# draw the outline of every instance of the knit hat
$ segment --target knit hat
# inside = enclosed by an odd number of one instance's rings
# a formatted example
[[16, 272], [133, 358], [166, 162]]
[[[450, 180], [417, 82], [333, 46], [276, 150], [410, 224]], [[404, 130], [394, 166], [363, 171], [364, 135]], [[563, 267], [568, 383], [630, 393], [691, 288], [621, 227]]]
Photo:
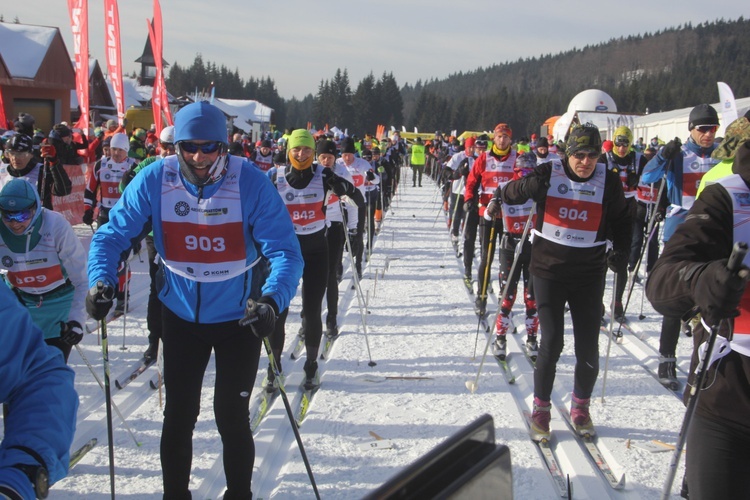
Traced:
[[288, 141], [288, 147], [290, 150], [296, 147], [310, 147], [311, 149], [315, 149], [315, 141], [310, 132], [305, 129], [295, 129], [291, 134]]
[[37, 204], [38, 200], [37, 195], [31, 183], [24, 179], [16, 178], [9, 181], [0, 191], [0, 209], [11, 212], [23, 210], [30, 208]]
[[726, 130], [725, 136], [719, 146], [711, 154], [712, 158], [723, 161], [724, 160], [734, 158], [736, 152], [741, 145], [750, 141], [750, 121], [747, 114], [730, 123]]
[[494, 133], [497, 135], [506, 135], [510, 138], [512, 138], [512, 131], [508, 124], [504, 123], [498, 123], [494, 129]]
[[122, 149], [129, 152], [130, 147], [128, 138], [126, 134], [122, 133], [117, 133], [112, 136], [110, 144], [110, 148], [117, 148]]
[[600, 151], [602, 143], [600, 134], [598, 128], [590, 123], [583, 125], [577, 125], [571, 130], [566, 143], [566, 154], [571, 155], [581, 150], [594, 151]]
[[475, 137], [468, 137], [464, 142], [464, 149], [467, 150], [470, 148], [474, 147], [475, 141], [476, 141]]
[[174, 121], [175, 133], [175, 142], [185, 141], [200, 140], [219, 142], [224, 144], [228, 144], [227, 135], [227, 121], [225, 115], [219, 108], [205, 101], [201, 101], [185, 106], [176, 113]]
[[6, 147], [7, 149], [18, 152], [28, 152], [32, 151], [33, 146], [33, 142], [32, 138], [24, 134], [17, 133], [12, 135], [8, 141]]
[[536, 148], [542, 147], [549, 147], [549, 142], [547, 138], [546, 137], [542, 137], [537, 140]]
[[708, 104], [700, 104], [691, 110], [689, 117], [689, 130], [693, 130], [697, 126], [705, 125], [718, 126], [719, 124], [718, 114], [714, 108]]
[[263, 148], [263, 147], [271, 149], [273, 147], [273, 143], [270, 139], [266, 139], [261, 142], [260, 147]]
[[347, 137], [342, 142], [342, 153], [349, 153], [353, 154], [357, 152], [356, 151], [353, 138]]
[[118, 122], [116, 121], [117, 120], [111, 119], [106, 122], [106, 128], [109, 129], [115, 128], [118, 126]]
[[336, 156], [337, 152], [335, 142], [325, 139], [319, 141], [316, 146], [316, 155], [327, 154]]

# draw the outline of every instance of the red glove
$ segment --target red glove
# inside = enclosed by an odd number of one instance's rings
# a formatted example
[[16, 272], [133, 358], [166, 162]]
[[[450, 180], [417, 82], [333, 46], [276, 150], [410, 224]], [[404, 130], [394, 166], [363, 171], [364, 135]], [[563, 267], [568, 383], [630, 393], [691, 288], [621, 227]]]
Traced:
[[47, 159], [52, 160], [56, 158], [56, 150], [54, 146], [45, 142], [41, 146], [40, 151], [43, 158]]

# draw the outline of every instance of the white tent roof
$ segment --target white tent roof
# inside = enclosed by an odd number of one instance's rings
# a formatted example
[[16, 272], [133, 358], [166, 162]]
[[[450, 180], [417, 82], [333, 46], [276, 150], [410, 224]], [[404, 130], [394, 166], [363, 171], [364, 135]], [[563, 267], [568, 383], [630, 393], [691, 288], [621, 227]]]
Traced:
[[12, 77], [33, 79], [36, 75], [43, 60], [57, 32], [57, 28], [19, 24], [0, 23], [0, 53]]
[[[634, 138], [643, 137], [646, 142], [655, 136], [667, 142], [676, 136], [685, 141], [689, 133], [688, 128], [689, 115], [694, 106], [691, 107], [640, 116], [635, 118], [633, 128]], [[740, 98], [735, 100], [738, 116], [743, 116], [750, 108], [750, 97]], [[716, 134], [717, 137], [723, 137], [726, 127], [730, 124], [722, 122], [721, 103], [716, 102], [711, 104], [716, 110], [719, 116], [720, 122], [720, 127]]]
[[273, 109], [255, 100], [244, 100], [216, 98], [213, 103], [225, 113], [233, 118], [233, 125], [237, 128], [246, 132], [251, 132], [253, 123], [269, 123]]

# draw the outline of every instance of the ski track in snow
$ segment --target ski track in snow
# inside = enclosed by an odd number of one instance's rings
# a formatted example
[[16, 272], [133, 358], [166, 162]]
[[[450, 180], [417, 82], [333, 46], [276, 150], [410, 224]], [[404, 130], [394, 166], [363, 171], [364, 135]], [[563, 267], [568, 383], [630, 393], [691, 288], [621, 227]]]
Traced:
[[[478, 323], [450, 242], [438, 191], [427, 175], [422, 189], [407, 184], [412, 172], [403, 168], [400, 191], [384, 221], [361, 285], [368, 302], [367, 339], [362, 328], [357, 298], [352, 290], [347, 252], [344, 256], [345, 276], [340, 287], [339, 336], [327, 360], [319, 360], [322, 384], [299, 431], [322, 498], [359, 499], [485, 412], [494, 417], [497, 444], [509, 445], [513, 467], [513, 485], [515, 498], [556, 498], [552, 481], [526, 431], [521, 409], [531, 409], [532, 368], [517, 348], [524, 339], [522, 305], [518, 300], [514, 311], [519, 333], [509, 345], [509, 363], [518, 381], [509, 387], [489, 352], [474, 395], [465, 388], [465, 381], [475, 379], [486, 337], [479, 334], [476, 359], [472, 360]], [[635, 446], [655, 439], [674, 444], [685, 411], [681, 401], [657, 382], [628, 350], [631, 335], [626, 331], [623, 346], [612, 343], [604, 404], [601, 399], [607, 336], [600, 335], [600, 375], [592, 397], [591, 411], [603, 453], [617, 476], [626, 475], [625, 489], [612, 491], [586, 456], [558, 413], [553, 412], [554, 447], [564, 473], [569, 474], [574, 498], [658, 498], [672, 453], [650, 453]], [[149, 280], [146, 262], [131, 258], [133, 309], [127, 316], [123, 351], [123, 317], [108, 324], [112, 396], [140, 443], [137, 447], [113, 410], [116, 483], [116, 495], [137, 499], [161, 498], [160, 438], [162, 421], [159, 392], [149, 387], [149, 379], [157, 373], [155, 365], [120, 391], [114, 388], [114, 379], [126, 373], [147, 347], [146, 306]], [[99, 442], [63, 480], [54, 485], [49, 498], [109, 497], [109, 469], [103, 392], [76, 351], [69, 356], [81, 402], [73, 451], [94, 436]], [[314, 495], [281, 398], [277, 399], [256, 433], [256, 460], [253, 483], [254, 498], [310, 498]], [[212, 360], [205, 375], [200, 414], [193, 437], [194, 456], [190, 487], [195, 498], [221, 498], [225, 482], [221, 465], [221, 442], [212, 417], [214, 366]], [[638, 320], [642, 288], [636, 284], [628, 313], [634, 331], [644, 336], [639, 348], [645, 364], [656, 365], [661, 319], [646, 300], [643, 306], [644, 320]], [[300, 302], [297, 296], [290, 307], [283, 365], [292, 410], [299, 401], [304, 354], [297, 360], [288, 359], [300, 322]], [[574, 363], [570, 319], [566, 318], [566, 345], [558, 364], [553, 402], [569, 405]], [[87, 335], [80, 346], [102, 380], [101, 350], [95, 333]], [[693, 342], [681, 335], [678, 351], [679, 364], [686, 373]], [[371, 432], [392, 442], [391, 449], [365, 449], [361, 446], [374, 440]], [[488, 301], [488, 310], [494, 313], [499, 288], [496, 257], [492, 271], [495, 294]], [[268, 363], [263, 353], [256, 382], [255, 398]], [[87, 247], [91, 231], [83, 225], [75, 228]], [[684, 467], [681, 463], [672, 492], [676, 499]], [[607, 305], [611, 298], [611, 274], [604, 299]], [[428, 377], [420, 380], [388, 379], [384, 377]], [[369, 367], [370, 355], [377, 365]]]

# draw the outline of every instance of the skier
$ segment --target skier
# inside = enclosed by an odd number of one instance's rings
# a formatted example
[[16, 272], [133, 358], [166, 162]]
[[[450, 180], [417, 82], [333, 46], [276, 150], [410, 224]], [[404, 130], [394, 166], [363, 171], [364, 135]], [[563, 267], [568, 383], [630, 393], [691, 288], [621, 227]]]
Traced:
[[[379, 203], [381, 178], [377, 170], [377, 166], [373, 161], [373, 156], [372, 151], [366, 149], [361, 152], [361, 159], [365, 161], [369, 166], [369, 170], [365, 171], [364, 183], [366, 215], [367, 215], [366, 224], [366, 228], [367, 238], [365, 250], [369, 259], [369, 253], [372, 247], [372, 243], [375, 233], [375, 213]], [[347, 166], [354, 180], [354, 174], [352, 166]]]
[[464, 202], [463, 195], [463, 188], [465, 185], [466, 177], [472, 166], [474, 161], [474, 146], [476, 139], [473, 137], [468, 137], [464, 142], [464, 149], [454, 154], [446, 164], [446, 169], [450, 174], [451, 183], [450, 188], [449, 225], [451, 241], [458, 256], [459, 252], [458, 248], [460, 231], [464, 216], [463, 206]]
[[28, 181], [16, 178], [12, 180], [0, 190], [0, 209], [2, 216], [0, 227], [0, 268], [7, 271], [6, 280], [18, 299], [29, 311], [34, 322], [43, 333], [46, 343], [59, 349], [67, 362], [72, 347], [82, 340], [85, 321], [84, 301], [88, 288], [85, 270], [86, 262], [85, 250], [67, 220], [60, 214], [42, 207], [37, 192]]
[[[505, 359], [507, 344], [506, 335], [511, 325], [510, 317], [516, 294], [519, 278], [523, 275], [524, 302], [526, 311], [525, 326], [527, 335], [525, 346], [531, 358], [536, 359], [538, 350], [537, 335], [539, 321], [531, 276], [529, 272], [529, 266], [531, 255], [531, 244], [529, 240], [520, 241], [524, 228], [532, 209], [533, 203], [532, 198], [520, 205], [503, 204], [501, 198], [502, 187], [498, 187], [486, 210], [491, 218], [502, 214], [505, 230], [500, 241], [500, 264], [499, 279], [502, 290], [508, 289], [505, 298], [499, 305], [500, 312], [496, 319], [496, 338], [493, 344], [493, 354], [500, 359]], [[524, 153], [517, 156], [515, 164], [513, 181], [532, 173], [537, 164], [534, 153]], [[523, 245], [517, 257], [518, 261], [512, 277], [510, 273], [517, 245]]]
[[727, 261], [735, 242], [749, 242], [747, 201], [750, 197], [750, 138], [746, 138], [738, 147], [734, 159], [733, 174], [709, 183], [691, 207], [683, 223], [676, 227], [647, 281], [646, 292], [655, 309], [667, 317], [679, 318], [697, 305], [703, 319], [694, 330], [693, 339], [694, 346], [686, 397], [695, 381], [695, 372], [701, 347], [705, 347], [710, 334], [709, 327], [720, 325], [703, 385], [693, 397], [699, 397], [687, 434], [686, 476], [690, 498], [746, 498], [750, 489], [750, 477], [747, 472], [750, 461], [750, 425], [747, 418], [750, 413], [750, 291], [746, 286], [750, 270], [746, 267], [750, 259], [746, 258], [739, 274], [728, 271]]
[[[473, 283], [471, 275], [475, 252], [476, 242], [476, 238], [479, 222], [479, 207], [474, 203], [468, 203], [464, 200], [463, 208], [464, 215], [463, 259], [464, 269], [464, 283], [469, 293], [473, 293]], [[481, 134], [477, 139], [474, 146], [474, 158], [469, 157], [466, 163], [460, 166], [458, 170], [460, 175], [464, 176], [464, 186], [469, 174], [477, 157], [485, 153], [488, 146], [489, 137], [485, 134]]]
[[364, 230], [365, 222], [369, 220], [367, 208], [368, 195], [373, 203], [376, 197], [368, 194], [368, 188], [371, 192], [374, 188], [374, 183], [379, 183], [379, 178], [375, 173], [371, 165], [365, 160], [355, 156], [355, 152], [354, 141], [348, 137], [341, 142], [342, 153], [340, 158], [335, 162], [348, 169], [354, 181], [354, 185], [359, 189], [366, 203], [358, 207], [358, 229], [357, 234], [352, 243], [355, 259], [355, 265], [358, 276], [361, 280], [362, 274], [362, 261], [364, 249]]
[[[620, 177], [626, 202], [631, 216], [631, 220], [635, 220], [637, 213], [637, 206], [636, 197], [638, 192], [639, 176], [646, 162], [645, 157], [631, 149], [633, 132], [626, 126], [620, 126], [614, 130], [612, 150], [604, 155], [608, 169]], [[614, 316], [617, 321], [623, 324], [626, 320], [623, 313], [623, 296], [627, 281], [627, 267], [624, 266], [617, 270], [617, 288], [615, 295]], [[628, 263], [633, 269], [640, 254], [640, 250], [643, 239], [643, 224], [634, 224], [631, 230], [633, 234]]]
[[489, 284], [490, 271], [494, 257], [495, 240], [502, 231], [502, 219], [487, 220], [484, 216], [485, 210], [497, 188], [503, 186], [513, 178], [515, 161], [517, 154], [511, 147], [512, 137], [512, 130], [506, 123], [500, 123], [494, 128], [493, 144], [490, 150], [479, 155], [473, 164], [466, 181], [464, 194], [465, 202], [465, 211], [470, 212], [473, 207], [478, 207], [481, 255], [477, 277], [479, 293], [475, 301], [475, 312], [480, 316], [484, 316], [486, 312], [486, 301]]
[[72, 191], [72, 184], [70, 179], [58, 159], [55, 147], [46, 141], [41, 144], [40, 153], [43, 159], [43, 163], [36, 160], [33, 151], [34, 146], [32, 137], [24, 134], [15, 134], [6, 142], [4, 155], [9, 162], [0, 164], [0, 188], [14, 178], [23, 178], [35, 186], [42, 202], [41, 206], [50, 210], [54, 209], [52, 203], [52, 196], [68, 196]]
[[[531, 255], [530, 271], [533, 276], [540, 328], [542, 333], [534, 375], [534, 399], [531, 430], [532, 440], [549, 439], [550, 399], [555, 376], [555, 368], [563, 347], [565, 304], [569, 304], [575, 342], [576, 364], [571, 409], [571, 419], [578, 432], [591, 434], [595, 431], [589, 413], [589, 402], [598, 373], [599, 362], [598, 343], [600, 327], [600, 310], [604, 289], [606, 266], [617, 267], [626, 262], [631, 240], [631, 221], [618, 175], [607, 170], [605, 164], [596, 162], [600, 158], [601, 142], [599, 131], [592, 123], [572, 128], [567, 141], [567, 156], [562, 165], [547, 163], [537, 166], [534, 171], [521, 179], [509, 182], [502, 190], [502, 202], [512, 205], [522, 204], [531, 198], [537, 202], [537, 211]], [[607, 258], [605, 251], [607, 233], [612, 235], [614, 250]]]
[[[149, 344], [143, 355], [144, 361], [148, 363], [156, 360], [158, 355], [159, 341], [161, 337], [162, 326], [161, 303], [158, 297], [158, 288], [156, 283], [159, 266], [159, 258], [155, 248], [153, 232], [150, 232], [144, 239], [148, 258], [149, 266], [150, 288], [147, 309], [147, 326], [149, 331], [148, 340]], [[122, 178], [120, 184], [120, 192], [122, 192], [137, 174], [146, 167], [159, 159], [175, 154], [174, 139], [174, 126], [167, 126], [162, 129], [159, 137], [160, 155], [147, 158], [130, 169]]]
[[[353, 184], [322, 165], [313, 163], [316, 145], [312, 136], [306, 129], [296, 129], [289, 135], [288, 146], [290, 167], [278, 167], [275, 173], [275, 182], [278, 192], [286, 207], [301, 249], [304, 265], [302, 277], [302, 320], [307, 358], [304, 366], [305, 376], [305, 388], [309, 390], [319, 386], [319, 379], [317, 359], [322, 335], [321, 308], [328, 280], [328, 246], [326, 238], [326, 198], [330, 191], [339, 197], [353, 195], [355, 188]], [[284, 308], [278, 318], [271, 340], [274, 357], [279, 367], [285, 339], [285, 325], [288, 309]], [[269, 383], [275, 383], [274, 374], [269, 366]]]
[[260, 142], [260, 147], [254, 150], [250, 157], [251, 161], [257, 165], [262, 171], [269, 171], [274, 166], [273, 161], [273, 143], [270, 139], [266, 139]]
[[[329, 193], [326, 205], [326, 221], [328, 226], [326, 234], [328, 245], [328, 274], [326, 294], [327, 305], [326, 334], [330, 339], [338, 335], [338, 324], [337, 320], [339, 295], [338, 287], [343, 271], [343, 251], [346, 238], [344, 231], [348, 231], [351, 239], [356, 235], [358, 222], [358, 204], [365, 204], [359, 190], [353, 190], [351, 198], [341, 199], [334, 193]], [[324, 139], [318, 142], [316, 146], [317, 162], [324, 167], [332, 169], [334, 173], [353, 184], [353, 180], [349, 171], [336, 161], [336, 145], [332, 141]]]
[[422, 187], [422, 177], [425, 171], [426, 153], [426, 147], [421, 137], [417, 137], [415, 143], [411, 145], [410, 163], [413, 174], [412, 179], [413, 183], [413, 187], [417, 187], [417, 180], [419, 183], [419, 187]]
[[[136, 167], [138, 163], [134, 158], [128, 157], [130, 145], [126, 133], [116, 133], [110, 141], [110, 158], [104, 158], [97, 162], [91, 170], [87, 173], [86, 186], [84, 193], [84, 213], [82, 217], [82, 222], [87, 225], [92, 226], [94, 219], [94, 208], [98, 206], [97, 227], [100, 228], [109, 221], [109, 212], [120, 197], [120, 182], [127, 173]], [[121, 315], [125, 313], [127, 300], [126, 293], [131, 276], [123, 258], [118, 271], [118, 289], [116, 295], [117, 300], [115, 308], [115, 315]], [[140, 239], [132, 243], [140, 245]], [[98, 203], [96, 197], [100, 198]]]
[[7, 406], [8, 412], [4, 419], [4, 433], [0, 447], [0, 498], [17, 499], [45, 498], [50, 485], [64, 478], [68, 474], [69, 452], [75, 432], [78, 396], [74, 388], [74, 372], [64, 364], [62, 357], [56, 349], [48, 349], [44, 343], [42, 334], [30, 317], [27, 309], [20, 305], [10, 290], [0, 285], [0, 341], [3, 347], [0, 357], [0, 401]]
[[217, 426], [222, 439], [228, 498], [249, 498], [255, 449], [249, 423], [249, 401], [257, 371], [262, 337], [272, 334], [278, 312], [287, 308], [302, 273], [302, 260], [298, 243], [281, 199], [263, 173], [242, 158], [226, 156], [228, 144], [225, 114], [205, 101], [186, 105], [175, 116], [175, 144], [177, 155], [157, 160], [135, 177], [109, 212], [109, 221], [92, 236], [88, 268], [90, 289], [86, 299], [87, 312], [96, 320], [103, 320], [112, 306], [117, 267], [121, 254], [153, 229], [155, 248], [161, 257], [159, 297], [162, 303], [166, 402], [161, 442], [161, 460], [165, 498], [190, 498], [189, 486], [192, 457], [192, 433], [199, 413], [203, 376], [213, 350], [216, 362], [216, 383], [214, 401]]
[[[715, 135], [719, 125], [719, 119], [716, 110], [708, 104], [700, 104], [692, 109], [689, 116], [689, 138], [684, 145], [676, 138], [665, 145], [646, 165], [642, 174], [642, 181], [648, 184], [657, 182], [666, 175], [667, 187], [667, 195], [670, 205], [667, 209], [662, 236], [664, 243], [668, 241], [678, 225], [684, 221], [695, 200], [699, 183], [704, 174], [719, 162], [710, 156], [716, 147]], [[662, 320], [659, 351], [660, 355], [658, 374], [661, 384], [676, 390], [679, 386], [676, 376], [676, 349], [681, 328], [681, 318], [674, 316], [664, 316]]]
[[540, 164], [548, 162], [555, 162], [559, 163], [561, 161], [559, 156], [554, 152], [552, 152], [549, 141], [547, 137], [542, 137], [538, 139], [536, 147], [534, 151], [537, 158], [537, 164]]

